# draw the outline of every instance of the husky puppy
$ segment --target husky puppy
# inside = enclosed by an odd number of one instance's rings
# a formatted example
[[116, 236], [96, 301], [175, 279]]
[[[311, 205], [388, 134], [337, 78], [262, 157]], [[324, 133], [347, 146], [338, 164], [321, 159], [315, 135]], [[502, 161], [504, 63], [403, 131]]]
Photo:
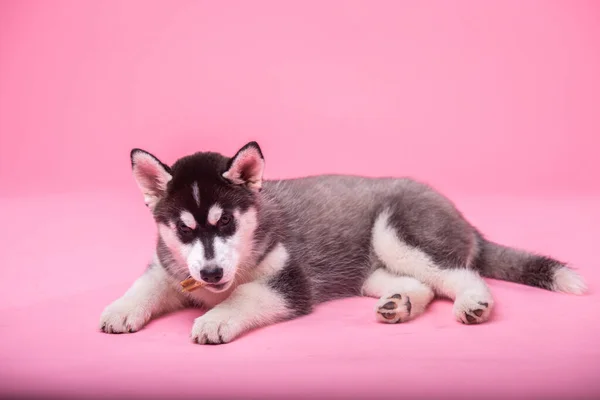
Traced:
[[[106, 333], [136, 332], [154, 317], [186, 307], [202, 307], [209, 310], [195, 320], [191, 333], [192, 341], [199, 344], [226, 344], [248, 330], [309, 314], [316, 304], [334, 299], [360, 295], [379, 298], [375, 311], [376, 319], [386, 323], [406, 322], [422, 314], [435, 295], [452, 298], [454, 319], [465, 324], [479, 324], [488, 319], [495, 303], [483, 277], [504, 280], [554, 291], [581, 294], [587, 289], [583, 279], [563, 263], [553, 258], [503, 246], [489, 241], [468, 222], [449, 200], [427, 185], [405, 178], [369, 178], [354, 176], [332, 175], [273, 181], [263, 179], [265, 162], [258, 144], [250, 141], [231, 158], [212, 152], [199, 152], [179, 159], [170, 168], [148, 152], [138, 149], [130, 151], [133, 174], [157, 225], [158, 237], [153, 259], [147, 269], [122, 296], [107, 307], [101, 317], [99, 328]], [[181, 291], [179, 283], [190, 277], [205, 284], [191, 293]]]

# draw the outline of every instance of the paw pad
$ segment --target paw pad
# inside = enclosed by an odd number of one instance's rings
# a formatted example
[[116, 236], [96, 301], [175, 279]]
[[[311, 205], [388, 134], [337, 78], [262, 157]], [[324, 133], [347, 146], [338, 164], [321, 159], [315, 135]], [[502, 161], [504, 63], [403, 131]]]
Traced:
[[486, 315], [484, 319], [484, 314], [485, 314], [489, 314], [488, 309], [489, 304], [486, 302], [478, 302], [478, 304], [482, 308], [469, 309], [462, 313], [463, 318], [460, 318], [461, 322], [465, 324], [476, 324], [481, 323], [488, 319]]
[[377, 318], [382, 322], [389, 323], [391, 324], [406, 321], [410, 316], [412, 305], [408, 296], [403, 296], [399, 294], [394, 294], [390, 296], [381, 298], [376, 308]]

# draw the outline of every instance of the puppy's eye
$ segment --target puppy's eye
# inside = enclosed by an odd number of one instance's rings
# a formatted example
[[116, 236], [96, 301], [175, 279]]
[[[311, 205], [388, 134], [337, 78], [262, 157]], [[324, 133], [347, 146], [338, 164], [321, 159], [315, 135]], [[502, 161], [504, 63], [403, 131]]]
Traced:
[[232, 219], [232, 217], [226, 214], [223, 214], [220, 219], [219, 218], [218, 224], [220, 227], [224, 227], [231, 223]]
[[188, 235], [192, 233], [193, 231], [193, 229], [192, 229], [186, 225], [183, 221], [181, 221], [181, 220], [177, 222], [177, 229], [180, 234], [184, 235]]

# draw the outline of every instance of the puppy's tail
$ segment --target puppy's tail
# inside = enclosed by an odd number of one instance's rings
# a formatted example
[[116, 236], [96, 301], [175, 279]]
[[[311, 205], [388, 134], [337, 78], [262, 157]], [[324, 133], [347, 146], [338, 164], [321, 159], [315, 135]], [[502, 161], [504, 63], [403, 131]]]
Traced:
[[478, 256], [474, 266], [485, 277], [518, 283], [553, 291], [579, 295], [583, 294], [587, 291], [587, 287], [582, 277], [564, 263], [549, 257], [532, 253], [491, 242], [481, 237]]

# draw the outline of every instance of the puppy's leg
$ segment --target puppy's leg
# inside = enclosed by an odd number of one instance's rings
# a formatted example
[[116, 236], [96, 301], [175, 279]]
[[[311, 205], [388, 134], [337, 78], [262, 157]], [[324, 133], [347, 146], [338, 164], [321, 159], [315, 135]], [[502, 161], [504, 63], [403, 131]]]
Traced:
[[220, 344], [229, 342], [247, 330], [275, 323], [286, 318], [291, 312], [286, 303], [284, 296], [262, 282], [250, 282], [237, 287], [228, 298], [195, 320], [190, 339], [199, 344]]
[[243, 333], [250, 330], [279, 322], [309, 313], [312, 308], [310, 296], [306, 279], [300, 270], [289, 265], [270, 278], [265, 277], [237, 286], [229, 297], [195, 320], [191, 335], [192, 341], [199, 344], [221, 344], [230, 342]]
[[449, 249], [447, 254], [462, 255], [466, 266], [462, 268], [448, 268], [435, 262], [427, 252], [414, 246], [410, 245], [400, 238], [395, 228], [389, 224], [389, 212], [384, 212], [377, 217], [373, 228], [372, 241], [375, 254], [382, 261], [386, 268], [396, 274], [415, 278], [431, 288], [438, 294], [454, 300], [453, 312], [458, 321], [468, 324], [482, 323], [488, 319], [494, 302], [490, 292], [485, 282], [476, 271], [467, 268], [469, 255], [473, 253], [473, 249], [466, 245], [462, 247], [458, 246]]
[[104, 333], [132, 333], [138, 331], [152, 318], [164, 313], [183, 308], [186, 299], [178, 292], [170, 278], [160, 264], [153, 263], [142, 276], [137, 279], [124, 295], [106, 307], [101, 316], [99, 327]]
[[441, 294], [454, 300], [453, 311], [456, 319], [460, 322], [467, 324], [475, 324], [485, 322], [489, 318], [494, 302], [492, 295], [487, 285], [481, 276], [475, 271], [468, 269], [449, 269], [440, 271], [439, 281], [437, 290]]
[[382, 268], [378, 268], [369, 276], [363, 285], [362, 290], [363, 295], [371, 297], [379, 297], [380, 299], [376, 306], [376, 316], [379, 321], [387, 323], [392, 323], [405, 322], [418, 316], [423, 313], [434, 297], [434, 293], [431, 288], [414, 278], [405, 276], [398, 276]]

